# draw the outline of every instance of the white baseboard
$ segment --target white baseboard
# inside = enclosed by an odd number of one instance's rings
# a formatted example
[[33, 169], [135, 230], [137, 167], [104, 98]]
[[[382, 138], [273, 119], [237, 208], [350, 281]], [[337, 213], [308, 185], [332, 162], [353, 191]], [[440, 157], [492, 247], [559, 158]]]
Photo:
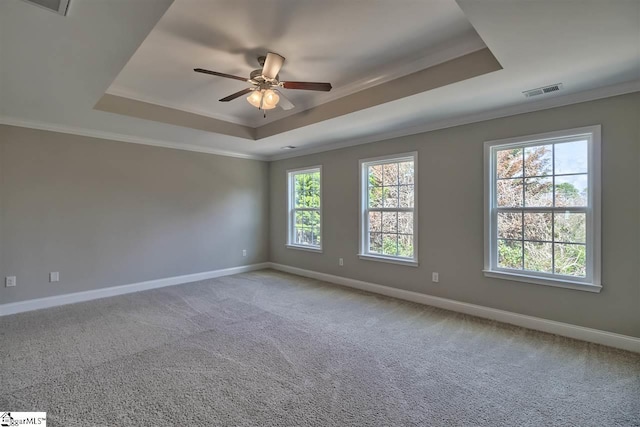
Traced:
[[0, 304], [0, 316], [15, 314], [24, 312], [92, 300], [119, 295], [164, 287], [236, 274], [268, 268], [270, 267], [270, 262], [261, 263], [204, 272], [153, 280], [130, 284], [72, 293], [5, 304]]
[[526, 328], [545, 332], [640, 353], [640, 338], [633, 337], [614, 333], [540, 318], [453, 300], [357, 280], [270, 262], [273, 269], [289, 273], [383, 295], [475, 316], [498, 321]]
[[142, 282], [62, 295], [4, 304], [0, 304], [0, 316], [8, 315], [108, 297], [231, 275], [268, 268], [327, 282], [422, 304], [489, 319], [527, 328], [640, 353], [640, 338], [564, 323], [453, 300], [333, 275], [270, 262], [261, 263]]

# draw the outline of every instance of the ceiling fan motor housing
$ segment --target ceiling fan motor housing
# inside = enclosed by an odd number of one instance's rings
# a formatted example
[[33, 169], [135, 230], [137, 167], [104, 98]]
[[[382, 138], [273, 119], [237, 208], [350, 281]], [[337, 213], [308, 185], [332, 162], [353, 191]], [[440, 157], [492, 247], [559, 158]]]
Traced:
[[250, 72], [250, 80], [254, 81], [259, 85], [269, 85], [269, 86], [278, 84], [279, 75], [277, 75], [275, 79], [273, 81], [269, 81], [264, 78], [262, 74], [262, 69], [257, 69]]

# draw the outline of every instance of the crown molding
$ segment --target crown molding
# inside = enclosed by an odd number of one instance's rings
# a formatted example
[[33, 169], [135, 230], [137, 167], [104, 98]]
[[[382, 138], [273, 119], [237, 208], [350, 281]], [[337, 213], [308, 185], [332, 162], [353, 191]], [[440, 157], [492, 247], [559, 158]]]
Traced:
[[273, 161], [304, 156], [359, 145], [412, 135], [479, 122], [559, 107], [611, 97], [640, 91], [640, 79], [628, 82], [612, 85], [576, 93], [558, 96], [537, 101], [523, 103], [508, 107], [495, 109], [478, 113], [433, 122], [383, 133], [358, 138], [339, 141], [328, 144], [301, 149], [297, 151], [277, 154], [267, 157], [267, 161]]
[[115, 141], [126, 142], [145, 145], [203, 153], [236, 158], [265, 161], [268, 157], [236, 152], [222, 150], [194, 145], [133, 136], [112, 132], [103, 131], [60, 125], [46, 122], [30, 120], [25, 120], [7, 116], [0, 116], [0, 124], [26, 128], [56, 132], [83, 136]]

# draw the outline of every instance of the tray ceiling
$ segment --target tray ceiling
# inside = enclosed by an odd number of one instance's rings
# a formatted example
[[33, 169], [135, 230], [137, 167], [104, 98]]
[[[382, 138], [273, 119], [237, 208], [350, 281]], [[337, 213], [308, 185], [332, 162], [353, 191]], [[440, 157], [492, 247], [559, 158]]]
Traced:
[[[259, 10], [254, 0], [240, 0], [232, 2], [204, 0], [176, 0], [160, 20], [108, 89], [108, 94], [254, 128], [297, 114], [308, 109], [482, 48], [484, 44], [454, 0], [403, 1], [400, 8], [396, 2], [361, 0], [351, 1], [333, 0], [306, 2], [283, 0], [261, 1]], [[267, 117], [247, 103], [243, 97], [228, 103], [220, 103], [218, 99], [247, 87], [247, 83], [194, 73], [193, 68], [200, 67], [247, 77], [252, 70], [260, 68], [256, 57], [272, 50], [287, 58], [279, 76], [281, 80], [329, 81], [335, 89], [328, 93], [282, 89], [284, 93], [297, 107], [287, 112], [278, 108], [267, 112]], [[422, 89], [416, 86], [414, 94]]]

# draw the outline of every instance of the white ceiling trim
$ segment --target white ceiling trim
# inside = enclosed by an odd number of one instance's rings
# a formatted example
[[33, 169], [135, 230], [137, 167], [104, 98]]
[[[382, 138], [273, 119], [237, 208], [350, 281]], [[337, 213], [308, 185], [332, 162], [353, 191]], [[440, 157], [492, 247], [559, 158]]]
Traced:
[[38, 121], [24, 120], [6, 116], [0, 116], [0, 125], [7, 125], [70, 134], [103, 139], [124, 142], [174, 149], [204, 153], [237, 158], [266, 161], [267, 157], [215, 149], [211, 148], [194, 145], [133, 136], [115, 133], [75, 127], [65, 126]]
[[334, 143], [297, 150], [270, 156], [266, 159], [272, 161], [303, 156], [323, 152], [411, 135], [468, 124], [553, 108], [636, 92], [640, 92], [640, 79], [634, 81], [603, 87], [572, 94], [557, 96], [537, 101], [520, 104], [509, 107], [496, 109], [455, 118], [442, 120], [422, 125], [345, 141], [339, 141]]

